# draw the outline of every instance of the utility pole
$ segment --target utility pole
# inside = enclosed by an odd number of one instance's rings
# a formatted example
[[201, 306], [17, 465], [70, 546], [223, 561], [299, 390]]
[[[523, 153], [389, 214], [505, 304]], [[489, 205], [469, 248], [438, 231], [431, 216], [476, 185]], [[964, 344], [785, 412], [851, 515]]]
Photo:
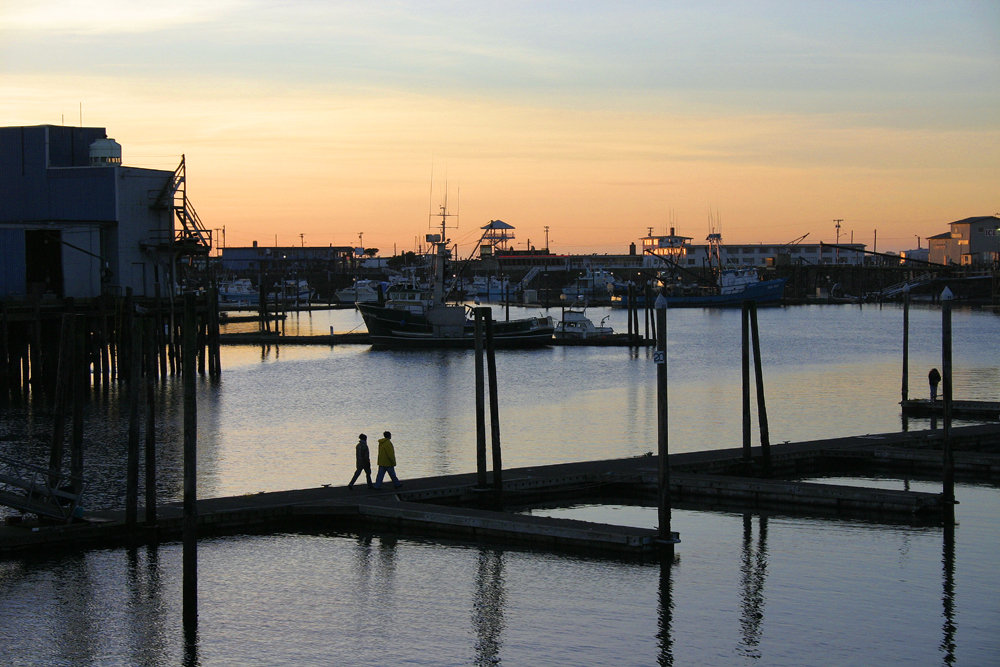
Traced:
[[548, 225], [544, 225], [545, 237], [545, 248], [547, 252], [549, 248], [549, 229], [550, 229]]
[[[839, 245], [839, 240], [841, 225], [844, 219], [834, 219], [836, 231], [836, 244]], [[839, 263], [839, 248], [837, 248], [835, 254], [835, 263]]]
[[305, 248], [304, 247], [304, 233], [300, 233], [301, 247]]

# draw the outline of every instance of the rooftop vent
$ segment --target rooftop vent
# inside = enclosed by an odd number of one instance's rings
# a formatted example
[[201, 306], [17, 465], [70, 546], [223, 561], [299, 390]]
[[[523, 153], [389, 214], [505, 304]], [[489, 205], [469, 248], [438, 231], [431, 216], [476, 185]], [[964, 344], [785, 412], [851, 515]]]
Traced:
[[89, 148], [90, 166], [120, 166], [122, 162], [122, 157], [121, 145], [111, 138], [104, 138], [96, 140], [90, 144]]

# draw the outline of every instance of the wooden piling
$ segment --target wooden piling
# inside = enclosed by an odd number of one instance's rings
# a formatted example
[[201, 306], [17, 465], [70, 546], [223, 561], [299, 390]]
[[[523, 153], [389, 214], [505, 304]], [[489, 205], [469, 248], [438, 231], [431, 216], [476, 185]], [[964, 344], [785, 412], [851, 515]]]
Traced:
[[673, 552], [673, 536], [671, 528], [671, 511], [668, 433], [668, 396], [666, 314], [666, 302], [664, 298], [656, 306], [656, 319], [657, 343], [654, 357], [657, 367], [657, 430], [658, 452], [658, 522], [659, 538], [666, 551], [672, 556]]
[[742, 305], [741, 330], [742, 410], [743, 459], [744, 473], [750, 476], [752, 467], [751, 444], [750, 384], [750, 352], [749, 329], [749, 308], [750, 302], [744, 301]]
[[128, 397], [128, 427], [126, 469], [126, 527], [131, 533], [136, 529], [138, 512], [139, 441], [139, 407], [144, 395], [140, 390], [142, 358], [142, 349], [140, 325], [139, 319], [132, 309], [133, 305], [130, 300], [122, 314], [122, 325], [128, 329], [127, 377]]
[[909, 362], [908, 356], [909, 340], [909, 320], [910, 298], [909, 288], [904, 290], [903, 311], [902, 366], [901, 395], [901, 401], [908, 401], [908, 382], [909, 370], [908, 366]]
[[155, 421], [155, 379], [157, 363], [157, 344], [155, 334], [158, 322], [154, 319], [149, 319], [144, 322], [145, 356], [145, 437], [144, 444], [145, 500], [145, 524], [155, 526], [157, 518], [156, 485]]
[[944, 413], [943, 436], [943, 499], [946, 505], [945, 509], [952, 522], [954, 518], [954, 463], [951, 439], [952, 385], [952, 292], [946, 287], [941, 296], [942, 318], [942, 369]]
[[185, 293], [184, 298], [183, 327], [183, 369], [184, 445], [183, 464], [184, 468], [182, 586], [183, 624], [186, 628], [197, 626], [197, 501], [196, 471], [197, 455], [197, 413], [195, 369], [196, 339], [196, 302], [194, 293]]
[[84, 468], [83, 429], [84, 423], [83, 410], [90, 384], [90, 371], [87, 361], [86, 344], [88, 335], [87, 326], [87, 318], [82, 315], [74, 315], [75, 321], [73, 342], [72, 383], [72, 424], [70, 454], [70, 472], [74, 494], [78, 495], [82, 492]]
[[71, 386], [73, 345], [72, 340], [74, 323], [72, 314], [64, 314], [61, 319], [57, 374], [53, 399], [53, 430], [50, 450], [49, 473], [49, 484], [53, 487], [58, 486], [61, 475], [64, 449], [65, 425], [67, 397]]
[[630, 281], [628, 285], [627, 291], [626, 314], [628, 327], [627, 330], [629, 342], [634, 344], [632, 311], [634, 307], [635, 295], [634, 285]]
[[756, 393], [761, 447], [763, 463], [763, 471], [765, 476], [771, 476], [769, 429], [765, 399], [762, 372], [762, 364], [760, 353], [759, 332], [756, 303], [750, 301], [749, 308], [752, 344], [752, 350], [754, 358], [754, 366], [756, 382]]
[[498, 399], [497, 372], [496, 368], [494, 330], [491, 310], [487, 308], [484, 312], [485, 326], [485, 342], [489, 390], [493, 481], [495, 509], [502, 509], [503, 505], [502, 472], [502, 462], [500, 434]]
[[476, 453], [477, 469], [477, 487], [483, 489], [487, 488], [486, 455], [485, 406], [485, 396], [483, 362], [484, 350], [484, 335], [483, 312], [484, 308], [477, 306], [474, 310], [475, 360], [475, 381], [477, 445]]

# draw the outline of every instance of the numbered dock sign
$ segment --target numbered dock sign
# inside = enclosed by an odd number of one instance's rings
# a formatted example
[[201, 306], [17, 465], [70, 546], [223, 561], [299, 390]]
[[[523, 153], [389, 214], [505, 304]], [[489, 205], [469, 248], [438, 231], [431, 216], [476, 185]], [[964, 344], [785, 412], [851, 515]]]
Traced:
[[653, 355], [653, 359], [656, 364], [666, 364], [666, 356], [665, 351], [659, 350], [655, 350]]

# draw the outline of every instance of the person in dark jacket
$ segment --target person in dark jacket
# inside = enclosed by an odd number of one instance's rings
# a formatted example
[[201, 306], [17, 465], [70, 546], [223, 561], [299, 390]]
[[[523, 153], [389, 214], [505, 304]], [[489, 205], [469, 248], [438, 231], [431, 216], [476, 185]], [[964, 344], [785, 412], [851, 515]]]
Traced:
[[359, 440], [356, 446], [356, 470], [347, 488], [352, 489], [363, 470], [366, 476], [367, 484], [368, 488], [373, 488], [371, 473], [370, 455], [367, 440], [367, 435], [363, 433], [359, 435]]
[[938, 385], [941, 380], [941, 375], [937, 368], [932, 368], [928, 376], [930, 388], [930, 401], [935, 401], [936, 400]]

